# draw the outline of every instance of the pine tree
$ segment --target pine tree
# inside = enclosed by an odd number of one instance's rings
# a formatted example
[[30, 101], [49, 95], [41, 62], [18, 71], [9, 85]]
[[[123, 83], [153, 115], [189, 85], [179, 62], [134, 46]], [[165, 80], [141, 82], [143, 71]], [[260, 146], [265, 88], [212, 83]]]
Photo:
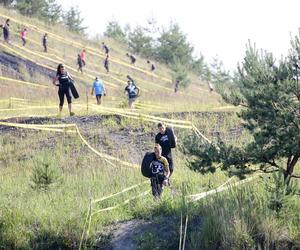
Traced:
[[163, 31], [158, 39], [159, 45], [157, 49], [160, 60], [167, 64], [174, 64], [176, 59], [182, 64], [186, 65], [190, 65], [192, 62], [192, 57], [193, 47], [189, 43], [185, 34], [182, 33], [178, 24], [171, 24], [168, 29]]
[[255, 170], [248, 164], [254, 164], [259, 166], [260, 170], [267, 172], [272, 171], [283, 170], [286, 182], [289, 183], [291, 177], [295, 176], [293, 173], [300, 156], [300, 90], [298, 80], [298, 65], [300, 65], [300, 45], [298, 37], [292, 43], [291, 55], [287, 58], [281, 59], [277, 64], [271, 53], [260, 52], [249, 43], [243, 63], [238, 69], [238, 75], [235, 83], [227, 91], [222, 94], [223, 98], [229, 103], [244, 107], [239, 115], [243, 122], [244, 127], [249, 131], [252, 136], [252, 140], [245, 142], [244, 147], [238, 147], [226, 144], [220, 140], [216, 143], [203, 145], [188, 138], [185, 144], [187, 152], [195, 156], [194, 160], [189, 162], [189, 166], [195, 170], [202, 172], [215, 171], [214, 164], [220, 164], [221, 169], [229, 171], [235, 169], [242, 173], [250, 172]]
[[[106, 27], [106, 31], [104, 33], [105, 36], [112, 38], [120, 42], [124, 43], [124, 42], [126, 43], [127, 41], [125, 32], [120, 25], [116, 20], [111, 20], [113, 21], [109, 21]], [[128, 29], [130, 29], [129, 26]]]
[[149, 57], [153, 55], [153, 51], [152, 46], [153, 41], [152, 37], [147, 35], [145, 31], [141, 26], [137, 26], [132, 32], [129, 32], [128, 36], [128, 40], [129, 46], [133, 51], [135, 53], [143, 55], [147, 57]]
[[64, 15], [64, 23], [69, 30], [78, 33], [84, 33], [86, 27], [83, 27], [82, 24], [84, 20], [85, 19], [81, 17], [81, 13], [77, 7], [72, 6]]
[[46, 1], [47, 7], [46, 16], [45, 18], [48, 22], [53, 23], [57, 23], [60, 19], [62, 16], [62, 9], [61, 5], [60, 5], [55, 1], [57, 0], [48, 0]]

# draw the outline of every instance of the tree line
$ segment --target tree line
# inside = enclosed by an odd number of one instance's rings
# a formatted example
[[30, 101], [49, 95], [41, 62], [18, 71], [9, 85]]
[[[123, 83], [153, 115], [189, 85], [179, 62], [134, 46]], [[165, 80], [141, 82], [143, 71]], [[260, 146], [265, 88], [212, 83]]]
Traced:
[[72, 6], [67, 10], [63, 10], [62, 5], [58, 4], [56, 0], [0, 0], [0, 4], [7, 8], [13, 8], [18, 11], [22, 14], [29, 17], [35, 17], [41, 20], [51, 24], [62, 24], [70, 30], [74, 32], [83, 34], [86, 28], [83, 24], [84, 19], [82, 18], [81, 13], [78, 8], [79, 7]]
[[[125, 45], [135, 54], [160, 62], [167, 64], [173, 72], [174, 81], [179, 80], [182, 87], [186, 87], [189, 83], [188, 72], [192, 71], [204, 81], [209, 81], [216, 84], [225, 83], [231, 80], [229, 72], [225, 70], [222, 61], [216, 58], [211, 64], [206, 63], [204, 55], [194, 56], [194, 48], [188, 40], [187, 36], [183, 32], [177, 23], [172, 23], [167, 27], [159, 27], [154, 19], [149, 19], [146, 26], [141, 26], [131, 27], [127, 25], [123, 28], [117, 21], [113, 20], [108, 22], [103, 35], [112, 38]], [[69, 30], [84, 35], [86, 29], [83, 25], [84, 20], [78, 7], [72, 6], [67, 10], [63, 10], [62, 6], [55, 0], [0, 0], [0, 4], [7, 8], [13, 8], [17, 10], [25, 16], [34, 17], [51, 24], [62, 24]]]

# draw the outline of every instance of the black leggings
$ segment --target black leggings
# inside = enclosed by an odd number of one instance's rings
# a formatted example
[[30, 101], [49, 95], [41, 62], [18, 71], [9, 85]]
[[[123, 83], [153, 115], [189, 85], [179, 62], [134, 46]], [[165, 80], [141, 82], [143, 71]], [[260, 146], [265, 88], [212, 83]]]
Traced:
[[66, 96], [68, 104], [72, 103], [71, 99], [70, 88], [68, 87], [62, 87], [64, 88], [59, 88], [58, 93], [59, 98], [60, 102], [59, 106], [60, 104], [61, 108], [64, 104], [64, 96]]

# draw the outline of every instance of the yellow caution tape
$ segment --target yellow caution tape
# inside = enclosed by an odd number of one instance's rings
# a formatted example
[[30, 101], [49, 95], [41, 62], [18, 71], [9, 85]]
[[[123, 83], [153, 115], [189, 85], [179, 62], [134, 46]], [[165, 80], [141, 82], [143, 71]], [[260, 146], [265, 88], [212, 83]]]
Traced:
[[150, 181], [146, 181], [142, 182], [142, 183], [131, 186], [124, 189], [119, 192], [103, 197], [98, 199], [92, 200], [92, 204], [94, 204], [105, 200], [116, 196], [129, 191], [136, 188], [137, 187], [149, 182]]
[[9, 81], [22, 84], [25, 85], [36, 88], [40, 88], [49, 89], [50, 87], [48, 86], [35, 83], [33, 83], [25, 81], [18, 80], [10, 78], [0, 76], [0, 80], [7, 81]]
[[253, 177], [252, 177], [239, 181], [227, 186], [224, 185], [226, 184], [223, 184], [217, 188], [212, 190], [206, 191], [208, 192], [204, 192], [197, 194], [195, 194], [187, 196], [188, 197], [192, 199], [188, 202], [193, 202], [198, 201], [202, 199], [207, 197], [208, 196], [222, 192], [227, 190], [233, 187], [239, 186], [249, 182], [252, 181], [258, 177], [260, 176], [258, 175]]
[[110, 211], [115, 209], [123, 205], [127, 204], [131, 201], [140, 197], [145, 196], [151, 191], [149, 190], [147, 191], [146, 191], [138, 195], [128, 199], [123, 202], [118, 204], [115, 206], [102, 209], [96, 211], [91, 214], [92, 216], [98, 213], [106, 211]]
[[[81, 49], [85, 47], [85, 48], [89, 50], [90, 53], [95, 55], [100, 56], [103, 58], [105, 57], [103, 53], [101, 51], [88, 46], [84, 46], [84, 45], [78, 42], [72, 41], [55, 34], [48, 31], [43, 30], [39, 28], [34, 25], [27, 23], [26, 22], [26, 26], [31, 28], [43, 34], [47, 33], [53, 37], [54, 38], [62, 42], [70, 44], [76, 47]], [[143, 69], [121, 61], [121, 60], [112, 58], [111, 56], [110, 60], [113, 62], [117, 62], [116, 63], [139, 71], [157, 78], [161, 79], [165, 81], [172, 82], [171, 80], [164, 77], [161, 77], [153, 73], [151, 73]], [[9, 18], [12, 21], [19, 24], [24, 25], [24, 23], [17, 20], [11, 17], [1, 14], [0, 15], [1, 16], [5, 18]]]

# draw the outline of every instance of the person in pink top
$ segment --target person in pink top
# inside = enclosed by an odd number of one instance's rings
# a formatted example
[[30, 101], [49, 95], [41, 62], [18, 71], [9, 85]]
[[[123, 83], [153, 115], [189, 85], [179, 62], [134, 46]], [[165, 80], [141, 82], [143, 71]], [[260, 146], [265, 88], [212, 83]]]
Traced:
[[83, 49], [80, 55], [83, 65], [84, 67], [86, 64], [86, 53], [85, 49]]
[[27, 42], [26, 38], [27, 36], [27, 29], [25, 28], [20, 32], [20, 36], [22, 40], [23, 44], [23, 46], [25, 46]]

